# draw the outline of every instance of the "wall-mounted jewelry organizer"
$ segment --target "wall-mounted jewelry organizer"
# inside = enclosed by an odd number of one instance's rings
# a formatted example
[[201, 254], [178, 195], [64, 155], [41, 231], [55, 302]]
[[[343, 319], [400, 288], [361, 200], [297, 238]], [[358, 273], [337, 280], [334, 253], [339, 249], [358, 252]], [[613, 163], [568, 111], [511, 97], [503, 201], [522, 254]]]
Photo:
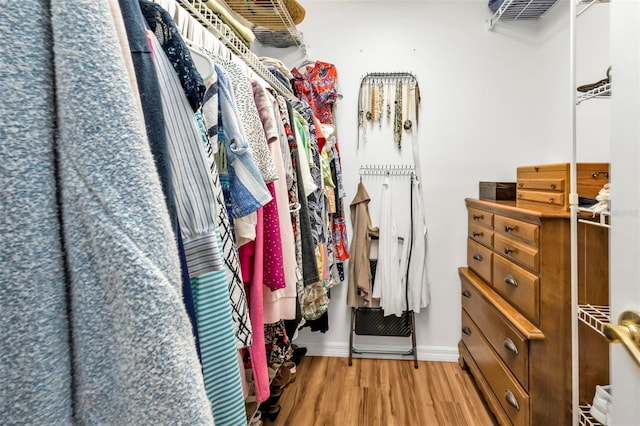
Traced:
[[[414, 367], [418, 369], [415, 329], [415, 315], [413, 310], [409, 309], [409, 268], [411, 260], [411, 249], [413, 242], [413, 219], [409, 231], [411, 238], [405, 274], [405, 292], [404, 296], [405, 308], [401, 316], [389, 315], [385, 316], [383, 309], [379, 307], [366, 307], [362, 306], [352, 307], [349, 347], [349, 366], [352, 366], [352, 354], [363, 354], [367, 353], [378, 354], [413, 355]], [[406, 350], [389, 351], [385, 350], [361, 350], [354, 346], [354, 335], [373, 336], [411, 337], [411, 347]], [[360, 179], [364, 176], [383, 176], [401, 179], [410, 179], [412, 185], [417, 178], [416, 169], [413, 165], [388, 165], [366, 165], [359, 167]], [[372, 284], [376, 274], [378, 259], [370, 259], [371, 280]], [[413, 191], [411, 191], [409, 211], [413, 213]]]
[[[358, 98], [358, 148], [362, 139], [366, 144], [368, 131], [373, 132], [377, 127], [378, 131], [385, 131], [390, 125], [393, 130], [393, 142], [400, 151], [402, 147], [403, 130], [407, 132], [417, 125], [420, 94], [417, 78], [412, 72], [373, 72], [365, 75], [361, 79]], [[388, 124], [384, 130], [382, 125], [385, 120]]]

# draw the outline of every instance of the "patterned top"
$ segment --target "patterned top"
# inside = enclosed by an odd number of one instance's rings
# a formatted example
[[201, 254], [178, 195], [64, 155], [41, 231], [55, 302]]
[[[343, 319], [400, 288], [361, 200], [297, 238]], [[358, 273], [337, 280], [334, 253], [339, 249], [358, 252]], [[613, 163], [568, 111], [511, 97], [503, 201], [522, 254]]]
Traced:
[[218, 76], [219, 104], [218, 137], [219, 142], [218, 146], [225, 150], [220, 155], [227, 159], [226, 166], [219, 169], [221, 174], [229, 173], [230, 205], [234, 217], [242, 217], [254, 212], [260, 207], [271, 201], [271, 196], [262, 177], [258, 171], [250, 148], [241, 132], [235, 96], [226, 69], [216, 64], [215, 69]]
[[236, 105], [239, 115], [241, 125], [253, 155], [256, 164], [264, 181], [268, 183], [277, 179], [277, 174], [260, 119], [248, 78], [245, 74], [241, 65], [233, 61], [220, 58], [216, 58], [215, 62], [219, 64], [226, 70], [232, 85], [236, 101]]
[[294, 87], [299, 97], [305, 100], [311, 107], [314, 113], [323, 124], [333, 124], [333, 116], [332, 112], [333, 106], [338, 95], [337, 84], [337, 69], [333, 64], [317, 61], [313, 67], [308, 67], [306, 71], [302, 74], [296, 67], [291, 71], [294, 78]]
[[[198, 121], [203, 139], [203, 143], [207, 152], [209, 165], [218, 204], [222, 208], [218, 208], [218, 224], [225, 265], [226, 276], [231, 304], [237, 349], [250, 346], [252, 333], [247, 300], [241, 275], [236, 245], [233, 238], [233, 234], [224, 198], [222, 185], [218, 171], [210, 138], [206, 137], [206, 126], [197, 112]], [[207, 83], [211, 83], [206, 92], [217, 91], [217, 77], [214, 71], [213, 76]], [[213, 139], [217, 144], [217, 133]]]
[[300, 104], [299, 101], [295, 101], [297, 109], [294, 114], [296, 121], [296, 125], [302, 135], [308, 135], [309, 137], [306, 141], [306, 146], [310, 154], [309, 160], [310, 172], [311, 176], [316, 188], [312, 192], [307, 194], [308, 207], [311, 225], [313, 241], [316, 246], [326, 242], [323, 225], [324, 221], [324, 202], [322, 190], [322, 179], [320, 166], [321, 166], [317, 143], [316, 131], [311, 110], [308, 106]]
[[139, 0], [140, 8], [150, 29], [156, 36], [163, 49], [180, 80], [180, 82], [193, 110], [197, 110], [201, 104], [203, 95], [205, 91], [205, 86], [202, 78], [195, 66], [192, 59], [191, 54], [170, 14], [159, 5], [146, 0]]

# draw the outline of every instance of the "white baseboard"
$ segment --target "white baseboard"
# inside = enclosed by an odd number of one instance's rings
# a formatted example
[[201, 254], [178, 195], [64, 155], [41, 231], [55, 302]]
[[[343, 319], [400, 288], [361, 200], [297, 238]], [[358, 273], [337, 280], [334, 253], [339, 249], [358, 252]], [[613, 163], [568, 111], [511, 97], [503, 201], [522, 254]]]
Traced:
[[[459, 356], [458, 347], [425, 346], [417, 346], [418, 360], [427, 361], [457, 362]], [[294, 342], [299, 345], [307, 347], [308, 351], [307, 354], [313, 356], [340, 357], [349, 357], [349, 347], [348, 343], [333, 343], [329, 342], [319, 343], [308, 343]], [[383, 351], [396, 352], [403, 352], [409, 350], [411, 346], [405, 345], [378, 345], [357, 343], [353, 345], [357, 349], [362, 351], [385, 352]], [[366, 353], [362, 354], [354, 354], [354, 358], [404, 359], [412, 359], [414, 355], [384, 354], [386, 353]]]

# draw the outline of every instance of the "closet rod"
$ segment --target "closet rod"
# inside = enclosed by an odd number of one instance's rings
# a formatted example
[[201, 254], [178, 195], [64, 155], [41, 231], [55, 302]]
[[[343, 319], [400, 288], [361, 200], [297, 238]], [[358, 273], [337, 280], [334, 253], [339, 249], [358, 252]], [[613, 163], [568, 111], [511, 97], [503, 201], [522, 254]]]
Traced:
[[414, 166], [410, 165], [365, 165], [360, 167], [359, 171], [360, 175], [377, 175], [410, 176], [415, 176], [416, 174]]
[[372, 72], [364, 75], [362, 78], [363, 81], [369, 79], [377, 78], [408, 79], [412, 79], [417, 81], [417, 77], [411, 72]]
[[291, 100], [297, 99], [289, 89], [285, 86], [263, 65], [255, 54], [251, 52], [233, 31], [210, 9], [200, 0], [175, 0], [178, 4], [200, 23], [234, 53], [240, 58], [254, 71], [281, 95]]

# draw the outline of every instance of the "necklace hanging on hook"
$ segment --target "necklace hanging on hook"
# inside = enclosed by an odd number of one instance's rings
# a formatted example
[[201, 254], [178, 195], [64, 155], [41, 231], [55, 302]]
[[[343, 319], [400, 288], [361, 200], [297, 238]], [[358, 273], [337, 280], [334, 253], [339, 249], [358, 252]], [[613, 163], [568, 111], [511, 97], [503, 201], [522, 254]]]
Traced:
[[[406, 98], [407, 102], [406, 101], [407, 108], [406, 119], [403, 124], [403, 128], [408, 131], [412, 128], [412, 122], [410, 118], [411, 116], [410, 111], [411, 113], [411, 97], [410, 99], [411, 91], [409, 90], [409, 86], [408, 84], [406, 85], [407, 89], [407, 94]], [[405, 88], [405, 87], [404, 83], [403, 86], [403, 92]]]
[[371, 90], [371, 84], [370, 79], [365, 86], [365, 92], [367, 96], [365, 98], [365, 103], [367, 110], [365, 116], [365, 117], [367, 121], [371, 121], [372, 116], [370, 108], [372, 95]]

